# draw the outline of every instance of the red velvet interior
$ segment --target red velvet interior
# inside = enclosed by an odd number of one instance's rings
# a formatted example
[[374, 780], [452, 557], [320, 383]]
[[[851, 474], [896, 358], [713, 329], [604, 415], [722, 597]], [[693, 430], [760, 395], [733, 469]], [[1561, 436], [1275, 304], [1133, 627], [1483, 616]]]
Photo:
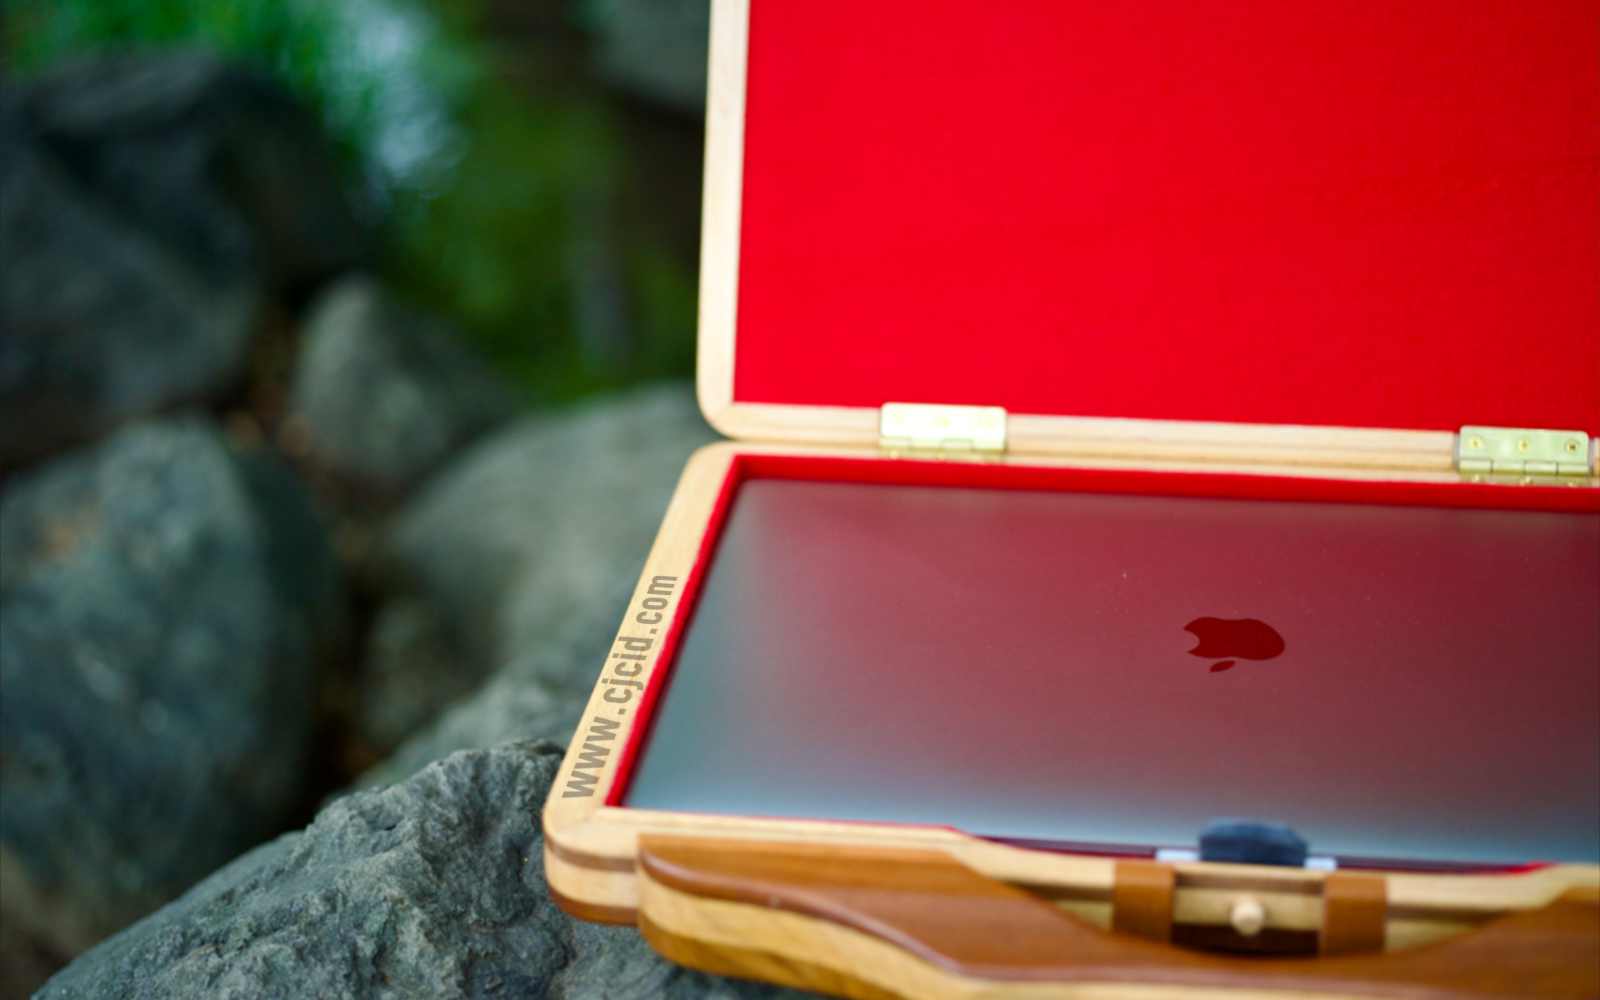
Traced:
[[1214, 473], [1182, 473], [1106, 470], [1000, 464], [815, 456], [743, 455], [736, 455], [721, 488], [659, 654], [659, 664], [641, 697], [638, 714], [645, 724], [634, 727], [618, 759], [618, 777], [606, 797], [606, 805], [621, 805], [638, 756], [649, 738], [649, 720], [670, 678], [676, 655], [695, 606], [730, 509], [743, 482], [757, 478], [868, 483], [1181, 496], [1256, 498], [1268, 500], [1333, 501], [1420, 506], [1588, 512], [1600, 513], [1600, 491], [1556, 486], [1504, 486], [1487, 484], [1341, 480]]
[[735, 397], [737, 401], [872, 406], [891, 400], [1001, 405], [1025, 413], [1445, 429], [1473, 423], [1600, 429], [1600, 8], [1591, 0], [1355, 0], [1349, 3], [1010, 0], [1002, 4], [753, 0], [751, 13]]

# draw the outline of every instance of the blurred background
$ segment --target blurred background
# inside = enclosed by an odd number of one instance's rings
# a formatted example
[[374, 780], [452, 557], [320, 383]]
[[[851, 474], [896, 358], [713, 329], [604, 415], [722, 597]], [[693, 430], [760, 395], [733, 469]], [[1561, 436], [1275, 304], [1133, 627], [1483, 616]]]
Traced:
[[[0, 14], [0, 892], [0, 996], [24, 996], [85, 949], [164, 905], [246, 850], [305, 824], [347, 789], [397, 782], [452, 751], [533, 737], [566, 742], [686, 455], [709, 437], [691, 398], [708, 4], [678, 0], [7, 0]], [[127, 967], [88, 971], [96, 991], [125, 992]]]
[[326, 136], [331, 167], [347, 187], [360, 223], [374, 231], [365, 261], [410, 302], [443, 315], [530, 401], [550, 404], [691, 370], [706, 27], [705, 4], [596, 0], [23, 0], [7, 4], [3, 49], [10, 83], [38, 78], [93, 56], [208, 52], [262, 76], [300, 104]]

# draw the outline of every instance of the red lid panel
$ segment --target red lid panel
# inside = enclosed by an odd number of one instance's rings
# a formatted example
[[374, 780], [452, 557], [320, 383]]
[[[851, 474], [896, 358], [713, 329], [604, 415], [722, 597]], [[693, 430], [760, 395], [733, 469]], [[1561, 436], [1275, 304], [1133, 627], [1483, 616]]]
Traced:
[[993, 404], [1017, 413], [1439, 429], [1471, 423], [1600, 429], [1600, 6], [1589, 0], [1283, 2], [973, 3], [754, 0], [750, 15], [734, 401], [874, 407], [888, 401]]

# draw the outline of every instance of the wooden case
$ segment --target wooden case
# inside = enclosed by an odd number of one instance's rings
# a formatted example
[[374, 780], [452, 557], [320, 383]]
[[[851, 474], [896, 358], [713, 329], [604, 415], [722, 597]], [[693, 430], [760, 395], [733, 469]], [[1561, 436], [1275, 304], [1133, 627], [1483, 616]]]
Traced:
[[[1493, 4], [1468, 16], [1450, 4], [1362, 5], [1324, 17], [1305, 10], [1247, 15], [1241, 5], [1148, 4], [1121, 16], [1084, 5], [1017, 3], [981, 13], [965, 5], [785, 5], [773, 0], [714, 2], [704, 212], [698, 390], [705, 417], [729, 438], [690, 459], [617, 637], [654, 636], [620, 687], [610, 666], [597, 684], [543, 813], [548, 884], [562, 908], [585, 919], [638, 924], [658, 951], [688, 965], [859, 996], [1207, 996], [1238, 988], [1297, 995], [1600, 995], [1600, 865], [1556, 865], [1487, 874], [1358, 871], [1123, 859], [1022, 849], [944, 828], [671, 813], [620, 806], [625, 781], [744, 460], [768, 455], [891, 461], [910, 455], [1051, 469], [1234, 474], [1272, 479], [1517, 491], [1514, 505], [1600, 511], [1600, 168], [1600, 61], [1586, 4]], [[1206, 225], [1219, 256], [1268, 273], [1182, 271], [1177, 283], [1218, 282], [1196, 322], [1218, 327], [1247, 314], [1242, 287], [1276, 310], [1308, 288], [1303, 275], [1273, 272], [1261, 222], [1314, 228], [1313, 263], [1343, 297], [1305, 323], [1367, 327], [1305, 345], [1293, 335], [1218, 334], [1245, 362], [1187, 383], [1207, 354], [1192, 343], [1176, 370], [1137, 374], [1172, 310], [1130, 317], [1139, 283], [1064, 312], [1048, 294], [996, 306], [1006, 268], [990, 268], [908, 328], [882, 326], [909, 288], [950, 283], [941, 244], [913, 263], [931, 276], [888, 270], [851, 279], [876, 254], [916, 255], [925, 231], [884, 238], [878, 228], [915, 229], [913, 209], [880, 182], [821, 208], [818, 191], [852, 187], [836, 165], [792, 162], [825, 129], [869, 146], [855, 168], [876, 176], [949, 151], [938, 144], [909, 154], [889, 122], [914, 105], [916, 72], [971, 49], [956, 78], [995, 77], [954, 98], [951, 66], [930, 70], [959, 140], [992, 112], [1002, 133], [1061, 110], [1083, 79], [1038, 96], [1062, 23], [1083, 35], [1070, 44], [1128, 55], [1107, 64], [1136, 78], [1185, 58], [1236, 88], [1245, 122], [1280, 121], [1276, 98], [1253, 88], [1275, 81], [1326, 117], [1344, 157], [1317, 179], [1241, 205], [1234, 160], [1195, 170], [1213, 183], [1182, 187], [1156, 213], [1134, 197], [1132, 229], [1099, 229], [1100, 248]], [[1087, 167], [1035, 227], [1002, 196], [953, 219], [972, 255], [998, 256], [1032, 286], [1049, 278], [1036, 244], [1078, 225], [1109, 182]], [[1005, 406], [1003, 450], [973, 449], [972, 433], [894, 429], [894, 402]], [[1343, 85], [1299, 73], [1348, 70], [1358, 112], [1388, 107], [1384, 86], [1426, 90], [1410, 110], [1377, 113], [1369, 150], [1326, 103]], [[1077, 163], [1049, 138], [972, 156], [932, 184], [946, 197], [1024, 153], [1051, 167]], [[1474, 146], [1473, 100], [1504, 121], [1534, 119], [1518, 137], [1529, 157]], [[816, 331], [812, 308], [860, 315], [806, 348], [824, 359], [790, 381], [796, 330]], [[1353, 167], [1423, 145], [1433, 158], [1376, 182]], [[829, 225], [854, 215], [863, 249], [839, 262], [820, 244]], [[1388, 247], [1382, 265], [1411, 271], [1406, 292], [1378, 278], [1349, 244]], [[1125, 321], [1124, 334], [1083, 344], [1070, 330], [1073, 314]], [[1272, 47], [1313, 38], [1356, 61], [1275, 58]], [[885, 109], [841, 115], [839, 97], [882, 79]], [[1207, 953], [1208, 944], [1237, 948], [1249, 939], [1312, 955], [1261, 959]], [[1504, 283], [1484, 290], [1478, 266], [1507, 258], [1499, 243], [1518, 254]], [[1417, 139], [1402, 126], [1435, 112], [1457, 128]], [[1249, 154], [1292, 166], [1313, 155], [1260, 142]], [[1537, 329], [1507, 327], [1504, 313], [1518, 302]], [[1030, 171], [1016, 182], [1033, 199], [1052, 189]], [[1165, 149], [1155, 132], [1110, 149]], [[1171, 92], [1154, 85], [1134, 96], [1161, 109]], [[1088, 360], [1095, 384], [1074, 397], [1075, 373]], [[812, 109], [792, 91], [820, 79]], [[933, 412], [931, 419], [987, 420], [968, 411]], [[1480, 174], [1461, 166], [1468, 153], [1491, 161]], [[975, 350], [1015, 357], [965, 364]], [[1048, 333], [1007, 333], [1029, 319]], [[1189, 51], [1215, 31], [1218, 49]], [[1121, 121], [1100, 106], [1089, 122]], [[1415, 327], [1428, 308], [1446, 318]], [[1462, 87], [1459, 107], [1436, 106]]]

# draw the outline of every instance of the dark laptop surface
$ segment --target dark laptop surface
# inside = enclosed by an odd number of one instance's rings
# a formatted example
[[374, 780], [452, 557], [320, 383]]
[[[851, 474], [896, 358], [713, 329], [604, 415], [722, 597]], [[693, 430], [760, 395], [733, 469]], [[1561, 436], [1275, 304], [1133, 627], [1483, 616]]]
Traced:
[[1600, 514], [1061, 493], [755, 480], [741, 486], [625, 802], [640, 808], [945, 825], [983, 836], [1120, 848], [1191, 848], [1209, 820], [1233, 816], [1285, 823], [1309, 840], [1313, 855], [1457, 864], [1600, 859]]

